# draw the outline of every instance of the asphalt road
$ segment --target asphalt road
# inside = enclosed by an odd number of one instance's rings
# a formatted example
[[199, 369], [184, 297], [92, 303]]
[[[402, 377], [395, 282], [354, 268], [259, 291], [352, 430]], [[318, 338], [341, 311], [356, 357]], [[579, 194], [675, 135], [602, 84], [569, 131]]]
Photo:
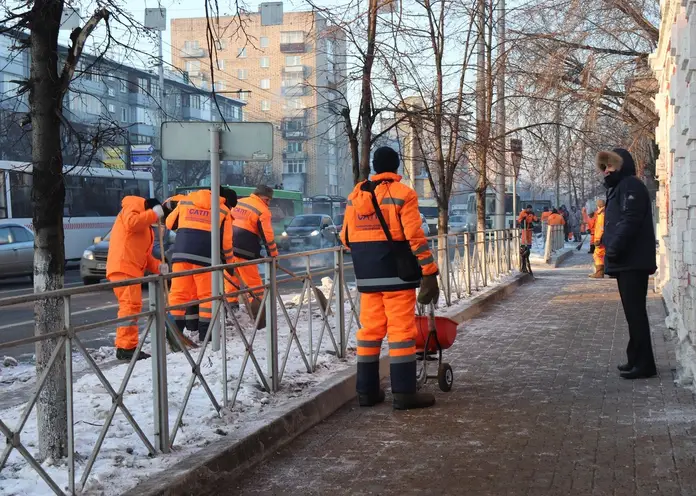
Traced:
[[[77, 295], [72, 298], [72, 321], [74, 325], [89, 324], [116, 318], [118, 306], [113, 291], [96, 291], [92, 293]], [[34, 319], [33, 302], [9, 307], [0, 307], [0, 344], [32, 336], [34, 331]], [[102, 328], [80, 333], [80, 337], [87, 348], [97, 349], [103, 346], [112, 346], [115, 335], [115, 326], [106, 326]], [[0, 280], [0, 298], [4, 298], [30, 294], [34, 291], [28, 278]], [[34, 352], [34, 344], [29, 344], [6, 349], [0, 349], [0, 357], [7, 355], [12, 356], [22, 361], [30, 361]], [[291, 277], [279, 270], [278, 280], [281, 294], [299, 293], [303, 282], [297, 281], [282, 283], [282, 281]], [[82, 286], [77, 268], [71, 268], [66, 271], [65, 288]], [[324, 261], [313, 260], [312, 267], [331, 267], [333, 255]], [[297, 262], [291, 265], [288, 261], [283, 261], [281, 265], [297, 272], [302, 271]], [[145, 308], [148, 303], [148, 294], [147, 287], [143, 287], [143, 304]], [[321, 285], [320, 276], [312, 278], [316, 285]], [[348, 268], [347, 272], [352, 272], [352, 268]]]

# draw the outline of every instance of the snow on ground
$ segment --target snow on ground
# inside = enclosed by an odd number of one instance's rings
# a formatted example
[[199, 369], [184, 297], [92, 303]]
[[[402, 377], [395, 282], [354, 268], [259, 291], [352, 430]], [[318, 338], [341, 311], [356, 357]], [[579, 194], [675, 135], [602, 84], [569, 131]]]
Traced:
[[[323, 323], [317, 302], [312, 298], [311, 320], [307, 300], [299, 307], [300, 295], [283, 297], [291, 323], [297, 322], [296, 331], [307, 362], [314, 366], [314, 373], [309, 373], [297, 343], [291, 340], [290, 326], [282, 309], [278, 309], [278, 350], [281, 364], [287, 354], [287, 364], [283, 371], [280, 394], [271, 394], [263, 391], [252, 361], [248, 360], [242, 372], [245, 350], [239, 331], [230, 320], [226, 327], [227, 392], [233, 404], [217, 413], [200, 382], [195, 381], [188, 403], [184, 405], [186, 390], [191, 377], [191, 367], [183, 353], [170, 353], [167, 358], [170, 435], [181, 408], [185, 408], [180, 429], [176, 434], [173, 453], [150, 457], [147, 449], [121, 410], [117, 409], [82, 495], [116, 495], [135, 486], [138, 482], [183, 460], [195, 457], [199, 450], [236, 430], [262, 413], [282, 412], [290, 399], [304, 396], [309, 387], [318, 385], [337, 372], [351, 366], [354, 360], [356, 324], [347, 298], [345, 304], [346, 323], [352, 322], [348, 335], [348, 358], [337, 359], [328, 329], [322, 330]], [[112, 407], [112, 397], [95, 374], [86, 373], [76, 376], [73, 386], [77, 486]], [[154, 444], [152, 365], [150, 360], [137, 362], [125, 390], [123, 403], [150, 442]], [[0, 496], [51, 494], [48, 487], [17, 451], [13, 450], [0, 475]], [[222, 374], [222, 351], [214, 353], [208, 345], [201, 363], [201, 373], [218, 403], [222, 404], [223, 379]], [[38, 450], [35, 408], [21, 432], [21, 442], [34, 456]], [[267, 374], [266, 330], [259, 330], [253, 338], [252, 349], [263, 374]], [[67, 490], [68, 474], [65, 460], [55, 463], [49, 460], [42, 466], [62, 489]], [[102, 370], [114, 390], [118, 391], [127, 370], [128, 364], [119, 364]], [[24, 382], [32, 380], [33, 366], [20, 364], [16, 367], [0, 367], [3, 378], [16, 377], [27, 378]], [[0, 419], [11, 428], [15, 429], [25, 409], [23, 405], [0, 411]], [[253, 325], [248, 315], [237, 312], [239, 325], [248, 340], [252, 341]], [[329, 297], [332, 280], [325, 278], [320, 289]], [[339, 338], [333, 316], [328, 319], [337, 345]], [[494, 286], [508, 280], [513, 276], [504, 276], [488, 285]], [[194, 361], [203, 352], [199, 349], [191, 352]], [[442, 313], [445, 299], [441, 296], [438, 313]], [[235, 387], [241, 375], [241, 386], [235, 396]]]

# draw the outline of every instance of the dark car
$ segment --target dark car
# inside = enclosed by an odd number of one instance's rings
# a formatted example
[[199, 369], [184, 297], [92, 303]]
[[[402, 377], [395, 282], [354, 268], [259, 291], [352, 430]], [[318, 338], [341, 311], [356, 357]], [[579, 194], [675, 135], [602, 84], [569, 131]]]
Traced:
[[32, 232], [21, 224], [2, 224], [0, 227], [0, 278], [22, 276], [26, 276], [33, 277], [33, 258], [34, 236]]
[[338, 231], [331, 217], [327, 215], [315, 214], [306, 214], [294, 217], [290, 223], [286, 225], [279, 242], [280, 247], [285, 250], [300, 251], [332, 247], [338, 245]]
[[[96, 284], [106, 277], [106, 264], [108, 252], [110, 231], [104, 238], [98, 237], [94, 239], [94, 244], [88, 247], [84, 252], [80, 262], [80, 275], [85, 285]], [[165, 261], [171, 265], [171, 254], [175, 237], [175, 233], [165, 229], [163, 240], [165, 248]], [[160, 253], [159, 238], [156, 231], [156, 226], [152, 227], [155, 238], [152, 253], [153, 257], [160, 260]]]

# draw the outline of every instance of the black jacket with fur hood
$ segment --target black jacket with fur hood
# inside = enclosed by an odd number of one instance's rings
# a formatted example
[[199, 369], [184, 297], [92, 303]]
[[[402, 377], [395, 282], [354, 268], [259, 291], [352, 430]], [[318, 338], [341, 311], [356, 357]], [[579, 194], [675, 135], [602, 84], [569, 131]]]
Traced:
[[624, 271], [646, 271], [653, 275], [656, 270], [656, 242], [650, 197], [646, 186], [636, 175], [636, 168], [631, 154], [626, 149], [616, 148], [611, 151], [600, 152], [597, 156], [597, 166], [601, 169], [607, 164], [615, 165], [619, 173], [619, 181], [616, 186], [607, 190], [604, 233], [601, 243], [606, 247], [605, 264], [605, 272], [609, 275], [615, 275]]

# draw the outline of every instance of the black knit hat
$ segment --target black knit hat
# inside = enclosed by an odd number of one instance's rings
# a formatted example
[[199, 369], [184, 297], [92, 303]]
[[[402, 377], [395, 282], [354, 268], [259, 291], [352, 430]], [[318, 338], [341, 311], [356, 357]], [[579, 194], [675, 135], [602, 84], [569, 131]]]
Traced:
[[373, 170], [378, 174], [388, 172], [396, 172], [399, 167], [399, 156], [397, 152], [389, 147], [385, 146], [379, 148], [374, 152], [373, 161]]

